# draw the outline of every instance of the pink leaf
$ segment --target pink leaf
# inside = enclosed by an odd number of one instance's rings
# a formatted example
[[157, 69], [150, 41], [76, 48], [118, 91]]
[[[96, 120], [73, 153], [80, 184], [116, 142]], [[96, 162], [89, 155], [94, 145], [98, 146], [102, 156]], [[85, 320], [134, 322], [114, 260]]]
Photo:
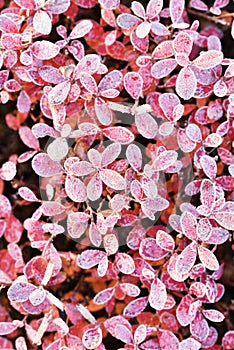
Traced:
[[215, 50], [211, 50], [203, 53], [193, 61], [193, 64], [197, 67], [201, 69], [208, 69], [213, 68], [220, 64], [222, 62], [223, 58], [223, 53], [220, 51]]
[[179, 32], [173, 42], [173, 46], [176, 53], [183, 53], [189, 56], [191, 52], [193, 44], [193, 41], [190, 35], [185, 32]]
[[202, 139], [201, 131], [200, 130], [199, 126], [193, 123], [190, 123], [186, 128], [186, 134], [192, 141], [196, 142], [200, 142]]
[[123, 293], [126, 295], [133, 297], [137, 297], [140, 293], [140, 288], [133, 284], [129, 283], [120, 283], [119, 286]]
[[74, 77], [75, 79], [79, 79], [81, 73], [84, 72], [88, 73], [88, 74], [92, 75], [97, 72], [98, 69], [101, 62], [100, 63], [100, 58], [98, 55], [94, 54], [87, 54], [89, 55], [85, 55], [79, 62], [75, 69], [74, 73]]
[[191, 0], [190, 5], [191, 7], [201, 11], [208, 11], [209, 8], [208, 7], [203, 1], [199, 0]]
[[167, 59], [161, 60], [155, 63], [154, 64], [151, 69], [151, 75], [156, 79], [160, 79], [167, 76], [176, 68], [177, 64], [176, 60], [171, 58], [169, 58]]
[[102, 154], [101, 165], [103, 167], [105, 167], [110, 164], [115, 160], [117, 159], [121, 151], [121, 145], [118, 143], [113, 143], [109, 145], [105, 149]]
[[150, 20], [154, 19], [161, 11], [163, 7], [163, 0], [150, 0], [147, 5], [146, 12], [147, 15]]
[[176, 268], [178, 272], [184, 274], [190, 271], [194, 264], [196, 260], [197, 252], [197, 246], [196, 242], [192, 242], [185, 248], [179, 256], [179, 257], [176, 264]]
[[189, 314], [189, 308], [193, 301], [193, 298], [188, 294], [181, 299], [181, 300], [176, 310], [176, 315], [179, 322], [183, 327], [188, 326], [191, 322], [193, 318], [194, 317]]
[[218, 212], [214, 214], [213, 213], [213, 217], [220, 225], [228, 230], [234, 230], [234, 213], [230, 211], [220, 211], [222, 212]]
[[75, 162], [70, 168], [69, 170], [75, 175], [78, 176], [84, 176], [88, 175], [94, 171], [95, 169], [90, 162], [86, 161], [78, 161], [80, 162]]
[[8, 322], [0, 322], [0, 336], [9, 334], [16, 330], [18, 328], [18, 324], [14, 325], [14, 323]]
[[178, 155], [176, 151], [173, 150], [169, 151], [165, 150], [156, 157], [151, 167], [157, 171], [161, 171], [164, 170], [175, 163], [177, 159]]
[[118, 324], [116, 327], [116, 338], [127, 344], [131, 344], [133, 340], [132, 334], [130, 330], [125, 326], [121, 324]]
[[88, 33], [89, 33], [93, 26], [92, 22], [89, 20], [80, 20], [76, 25], [72, 30], [72, 31], [69, 36], [69, 40], [75, 39], [83, 37]]
[[116, 256], [116, 265], [117, 267], [122, 273], [127, 274], [131, 274], [133, 273], [135, 269], [135, 265], [133, 260], [131, 256], [125, 253], [118, 253]]
[[98, 97], [96, 98], [95, 99], [95, 111], [98, 119], [101, 124], [106, 126], [111, 124], [112, 120], [112, 112], [108, 105], [102, 98]]
[[160, 260], [165, 257], [168, 253], [169, 252], [162, 249], [162, 248], [158, 246], [155, 239], [153, 238], [147, 238], [142, 240], [140, 245], [139, 252], [142, 257], [147, 260], [150, 260], [155, 261]]
[[103, 129], [103, 134], [108, 138], [113, 141], [118, 142], [121, 144], [126, 145], [130, 143], [134, 140], [134, 135], [131, 131], [124, 127], [118, 126], [116, 127], [110, 127]]
[[104, 304], [108, 302], [112, 297], [114, 294], [115, 289], [113, 288], [108, 288], [104, 290], [96, 294], [96, 295], [93, 300], [95, 304]]
[[85, 269], [91, 268], [97, 265], [98, 265], [99, 261], [105, 256], [106, 256], [106, 253], [102, 251], [96, 250], [85, 250], [87, 251], [83, 251], [80, 255], [77, 256], [77, 265], [82, 268]]
[[146, 21], [147, 22], [143, 22], [138, 25], [136, 29], [136, 34], [138, 38], [142, 38], [141, 39], [146, 37], [149, 33], [151, 28], [151, 24], [150, 23]]
[[123, 311], [123, 315], [127, 317], [135, 317], [143, 312], [147, 305], [148, 301], [148, 297], [143, 297], [136, 299], [131, 302], [125, 307]]
[[54, 105], [58, 105], [62, 103], [66, 100], [67, 97], [71, 87], [71, 83], [69, 81], [65, 81], [58, 84], [50, 91], [48, 95], [48, 99], [49, 103]]
[[92, 177], [87, 186], [87, 194], [88, 198], [92, 201], [94, 201], [100, 198], [102, 193], [102, 182], [99, 173], [97, 173]]
[[33, 306], [36, 306], [40, 304], [45, 300], [46, 294], [44, 289], [40, 289], [38, 288], [36, 289], [32, 292], [30, 293], [29, 298], [29, 299]]
[[199, 239], [203, 241], [209, 240], [209, 238], [212, 232], [212, 226], [209, 219], [205, 218], [198, 220], [197, 230], [197, 234]]
[[187, 211], [185, 211], [181, 216], [180, 222], [183, 234], [191, 240], [195, 240], [197, 239], [197, 235], [196, 228], [197, 222], [195, 216], [191, 213]]
[[208, 324], [206, 320], [200, 311], [199, 310], [196, 314], [195, 318], [192, 321], [190, 325], [190, 329], [191, 335], [200, 341], [202, 341], [207, 338], [207, 337], [209, 333], [209, 328]]
[[39, 142], [33, 134], [30, 128], [26, 126], [21, 126], [19, 130], [19, 135], [24, 144], [30, 148], [37, 150], [41, 147], [40, 146]]
[[141, 343], [146, 339], [147, 335], [147, 328], [144, 324], [140, 324], [136, 329], [134, 335], [134, 341], [136, 344], [140, 344]]
[[39, 153], [33, 158], [32, 163], [32, 167], [36, 174], [43, 177], [49, 177], [60, 174], [62, 170], [62, 166], [59, 163], [52, 160], [51, 159], [46, 153]]
[[216, 192], [214, 183], [207, 179], [203, 179], [200, 190], [200, 197], [202, 205], [203, 205], [211, 210], [214, 204]]
[[117, 25], [122, 28], [125, 29], [132, 29], [138, 25], [141, 22], [140, 19], [133, 15], [129, 14], [122, 14], [117, 17]]
[[70, 0], [47, 0], [45, 6], [47, 10], [48, 11], [54, 14], [59, 14], [67, 11], [70, 5]]
[[8, 17], [7, 15], [1, 14], [0, 17], [0, 30], [4, 33], [16, 33], [18, 32], [18, 28], [15, 22]]
[[153, 21], [151, 24], [151, 30], [155, 35], [162, 36], [169, 35], [170, 32], [169, 31], [166, 26], [157, 21]]
[[42, 40], [43, 41], [38, 41], [33, 43], [31, 47], [32, 52], [35, 57], [40, 60], [48, 60], [54, 58], [59, 53], [60, 49], [60, 47], [59, 46], [48, 41]]
[[31, 190], [27, 187], [20, 187], [18, 191], [18, 194], [24, 199], [30, 202], [40, 202], [40, 201]]
[[174, 350], [178, 350], [179, 345], [179, 341], [178, 339], [171, 331], [167, 330], [160, 330], [158, 333], [159, 342], [160, 346], [160, 350], [169, 350], [173, 349]]
[[43, 202], [42, 207], [41, 205], [41, 210], [44, 215], [48, 216], [52, 216], [61, 214], [65, 209], [62, 204], [59, 203], [54, 201], [49, 201], [47, 202]]
[[92, 326], [92, 327], [88, 329], [83, 333], [82, 340], [83, 345], [88, 349], [97, 349], [97, 347], [101, 344], [102, 340], [102, 332], [100, 328], [96, 326]]
[[100, 176], [102, 181], [108, 186], [116, 190], [123, 190], [125, 187], [125, 181], [123, 177], [120, 174], [113, 170], [109, 169], [103, 169], [101, 170], [100, 171]]
[[162, 230], [158, 230], [156, 236], [156, 243], [163, 249], [169, 251], [173, 251], [175, 246], [175, 243], [173, 238], [166, 232]]
[[165, 304], [167, 299], [167, 293], [166, 288], [163, 282], [158, 278], [152, 282], [150, 289], [149, 298], [149, 302], [150, 306], [156, 310], [160, 310], [164, 309]]
[[222, 345], [225, 350], [228, 349], [228, 350], [232, 350], [234, 347], [234, 331], [232, 330], [227, 332], [226, 332], [222, 340]]
[[202, 263], [207, 269], [212, 270], [218, 270], [219, 268], [219, 263], [217, 259], [213, 253], [208, 249], [202, 246], [198, 246], [198, 254], [200, 259]]
[[65, 189], [68, 197], [75, 202], [83, 202], [85, 201], [87, 197], [86, 190], [84, 183], [79, 179], [73, 176], [67, 176], [65, 182]]
[[190, 67], [183, 67], [180, 71], [177, 78], [176, 83], [176, 91], [180, 97], [184, 99], [185, 100], [187, 100], [193, 97], [197, 87], [197, 81], [194, 73], [191, 69]]
[[44, 11], [40, 10], [36, 12], [33, 18], [33, 26], [34, 30], [42, 34], [42, 35], [46, 35], [50, 34], [52, 27], [52, 22], [50, 16]]
[[115, 89], [117, 89], [120, 85], [122, 83], [123, 75], [121, 72], [122, 71], [114, 70], [110, 72], [103, 77], [98, 86], [100, 90]]
[[145, 11], [144, 7], [143, 6], [140, 2], [136, 1], [133, 1], [131, 4], [131, 8], [135, 15], [139, 17], [144, 18], [146, 14]]
[[221, 135], [220, 135], [216, 133], [211, 133], [213, 134], [209, 134], [206, 138], [204, 142], [205, 147], [217, 147], [222, 143], [223, 139], [222, 139]]
[[193, 338], [188, 338], [186, 339], [181, 341], [179, 345], [179, 350], [199, 350], [201, 348], [201, 344], [196, 340]]
[[183, 13], [185, 4], [185, 1], [183, 0], [170, 0], [169, 8], [171, 17], [173, 23], [177, 23], [181, 17]]
[[140, 171], [140, 170], [142, 166], [142, 155], [141, 150], [138, 146], [134, 144], [130, 144], [127, 148], [126, 152], [126, 156], [128, 161], [130, 165], [136, 172]]
[[158, 100], [160, 108], [164, 111], [163, 112], [168, 120], [173, 121], [174, 121], [174, 113], [173, 113], [177, 105], [178, 106], [180, 103], [180, 101], [177, 95], [173, 93], [164, 93], [160, 95]]
[[196, 142], [192, 141], [186, 134], [186, 130], [184, 129], [179, 129], [177, 133], [177, 139], [179, 146], [183, 152], [190, 152], [194, 150], [196, 146]]
[[225, 317], [224, 316], [220, 311], [211, 309], [209, 310], [203, 310], [203, 315], [208, 319], [213, 322], [221, 322], [223, 321]]
[[20, 113], [28, 113], [30, 110], [31, 103], [30, 98], [26, 92], [27, 91], [22, 90], [19, 95], [17, 101], [17, 107]]
[[23, 302], [27, 300], [28, 300], [30, 293], [37, 289], [35, 286], [29, 283], [25, 282], [16, 282], [9, 288], [7, 293], [8, 297], [11, 301], [19, 302]]
[[135, 116], [135, 121], [138, 132], [144, 137], [148, 139], [154, 138], [156, 135], [158, 131], [158, 127], [157, 123], [153, 117], [148, 113], [144, 113], [138, 114], [138, 112]]
[[6, 161], [2, 166], [0, 170], [0, 178], [3, 180], [7, 181], [11, 181], [15, 176], [17, 172], [15, 163], [11, 161]]
[[96, 94], [98, 90], [96, 81], [95, 80], [90, 74], [85, 72], [81, 72], [80, 75], [80, 81], [82, 85], [86, 88], [86, 90], [92, 94]]
[[128, 72], [124, 77], [124, 86], [126, 90], [133, 99], [139, 99], [140, 95], [141, 97], [143, 86], [143, 80], [139, 73], [133, 72]]
[[[120, 0], [99, 0], [100, 5], [104, 8], [106, 9], [113, 10], [111, 9], [116, 9], [119, 5], [120, 4]], [[100, 350], [102, 350], [101, 348]]]

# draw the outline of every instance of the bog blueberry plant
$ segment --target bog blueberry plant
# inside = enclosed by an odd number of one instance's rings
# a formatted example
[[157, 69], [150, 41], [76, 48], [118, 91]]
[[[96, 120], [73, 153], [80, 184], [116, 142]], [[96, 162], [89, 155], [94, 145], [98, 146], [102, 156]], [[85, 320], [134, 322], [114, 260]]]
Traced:
[[[232, 151], [234, 136], [234, 59], [222, 51], [227, 36], [233, 45], [232, 1], [170, 0], [131, 1], [107, 0], [0, 0], [0, 66], [0, 99], [3, 110], [8, 110], [1, 125], [13, 134], [20, 146], [13, 154], [3, 154], [0, 172], [0, 234], [1, 240], [0, 289], [0, 349], [94, 350], [193, 350], [204, 349], [223, 350], [234, 349], [233, 306], [226, 277], [231, 266], [223, 251], [233, 252], [232, 233], [234, 229], [234, 158]], [[33, 181], [25, 175], [29, 168]]]

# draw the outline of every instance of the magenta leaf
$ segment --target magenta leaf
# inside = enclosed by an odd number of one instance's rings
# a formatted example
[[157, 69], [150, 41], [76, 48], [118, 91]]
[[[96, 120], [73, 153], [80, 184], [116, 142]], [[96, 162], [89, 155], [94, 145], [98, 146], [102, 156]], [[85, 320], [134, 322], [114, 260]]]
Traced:
[[117, 17], [117, 23], [121, 28], [126, 29], [132, 29], [138, 25], [141, 22], [140, 19], [133, 15], [129, 14], [122, 14]]
[[192, 48], [193, 44], [193, 40], [190, 35], [185, 32], [179, 32], [176, 37], [173, 41], [173, 46], [174, 50], [177, 54], [180, 53], [186, 54], [188, 56], [190, 55]]
[[163, 249], [169, 251], [173, 251], [175, 246], [174, 240], [171, 235], [166, 232], [162, 230], [158, 230], [156, 236], [156, 243]]
[[228, 230], [234, 230], [234, 213], [230, 211], [221, 211], [214, 214], [213, 213], [213, 217], [220, 225]]
[[118, 253], [116, 256], [116, 265], [121, 272], [125, 274], [131, 274], [133, 273], [135, 269], [135, 265], [133, 260], [131, 256], [125, 253]]
[[117, 159], [121, 151], [121, 145], [118, 143], [113, 143], [109, 145], [108, 145], [102, 153], [101, 158], [101, 166], [104, 167], [105, 167], [113, 162], [113, 161]]
[[96, 295], [93, 300], [95, 304], [104, 304], [108, 302], [112, 297], [114, 294], [115, 289], [113, 288], [108, 288], [104, 290], [96, 294]]
[[70, 0], [48, 0], [45, 5], [46, 9], [52, 13], [55, 14], [59, 14], [64, 12], [67, 11], [70, 5]]
[[32, 149], [38, 150], [40, 149], [40, 145], [38, 140], [37, 139], [33, 134], [30, 128], [26, 126], [21, 126], [19, 130], [19, 135], [24, 144], [30, 148], [34, 148]]
[[23, 302], [29, 299], [29, 295], [35, 290], [37, 289], [35, 286], [29, 283], [25, 282], [16, 282], [9, 288], [7, 293], [8, 297], [11, 301], [22, 302]]
[[191, 240], [195, 240], [197, 239], [197, 235], [196, 228], [197, 222], [195, 216], [191, 213], [187, 211], [186, 211], [181, 215], [180, 222], [183, 234]]
[[150, 0], [147, 5], [146, 10], [147, 15], [149, 19], [153, 20], [161, 11], [163, 7], [163, 0]]
[[158, 333], [158, 335], [160, 347], [161, 350], [179, 349], [179, 341], [177, 337], [171, 331], [167, 330], [160, 330]]
[[134, 139], [134, 135], [131, 131], [124, 127], [118, 126], [116, 127], [108, 127], [104, 129], [103, 130], [103, 134], [108, 138], [113, 141], [118, 142], [121, 144], [126, 145], [131, 143]]
[[196, 339], [192, 338], [188, 338], [186, 339], [181, 341], [179, 345], [179, 350], [199, 350], [201, 347], [201, 343], [199, 343]]
[[11, 181], [15, 176], [17, 172], [16, 166], [14, 162], [10, 161], [6, 162], [5, 162], [0, 169], [0, 178], [3, 180], [7, 181]]

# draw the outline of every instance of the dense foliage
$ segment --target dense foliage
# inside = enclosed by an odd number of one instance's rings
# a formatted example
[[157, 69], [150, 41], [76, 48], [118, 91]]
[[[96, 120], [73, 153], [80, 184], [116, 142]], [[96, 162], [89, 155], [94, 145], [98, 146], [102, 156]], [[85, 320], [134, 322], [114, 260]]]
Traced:
[[[221, 46], [233, 44], [232, 1], [170, 0], [133, 1], [103, 0], [13, 0], [8, 2], [1, 1], [0, 28], [1, 41], [0, 62], [0, 98], [2, 111], [1, 134], [7, 147], [1, 155], [0, 184], [0, 285], [0, 349], [83, 350], [87, 349], [106, 350], [160, 350], [234, 349], [234, 337], [230, 285], [224, 277], [232, 266], [232, 232], [234, 228], [234, 156], [232, 152], [234, 136], [234, 61], [231, 50]], [[19, 145], [14, 151], [7, 137], [9, 131]]]

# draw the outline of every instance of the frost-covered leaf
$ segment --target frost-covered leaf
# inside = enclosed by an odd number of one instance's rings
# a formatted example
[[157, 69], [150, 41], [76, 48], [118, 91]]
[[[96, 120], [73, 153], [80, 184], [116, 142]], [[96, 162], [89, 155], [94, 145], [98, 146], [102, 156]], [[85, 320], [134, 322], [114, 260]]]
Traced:
[[132, 29], [136, 26], [141, 22], [140, 19], [133, 15], [129, 14], [122, 14], [117, 17], [117, 22], [118, 26], [119, 26], [124, 29]]
[[197, 81], [194, 73], [191, 69], [190, 67], [183, 67], [180, 71], [176, 80], [176, 91], [180, 97], [184, 99], [185, 100], [187, 100], [193, 97], [197, 87]]
[[179, 32], [173, 41], [173, 47], [176, 53], [183, 53], [189, 56], [191, 52], [193, 44], [193, 40], [191, 36], [188, 33], [184, 32], [180, 31], [182, 32]]
[[157, 171], [161, 171], [167, 169], [167, 168], [175, 163], [177, 159], [178, 155], [176, 151], [172, 150], [168, 151], [166, 150], [162, 152], [155, 158], [155, 159], [151, 167]]
[[39, 10], [38, 12], [37, 10], [33, 18], [33, 26], [34, 30], [42, 34], [42, 35], [46, 35], [50, 34], [52, 27], [52, 22], [50, 16], [45, 11]]
[[83, 345], [88, 349], [96, 349], [101, 344], [102, 340], [102, 332], [100, 328], [96, 326], [93, 326], [89, 328], [83, 333], [82, 340]]
[[86, 200], [87, 196], [86, 189], [84, 183], [79, 179], [71, 175], [69, 176], [67, 176], [65, 182], [65, 189], [68, 197], [75, 202], [83, 202]]
[[178, 338], [176, 336], [172, 331], [166, 330], [160, 330], [158, 333], [159, 342], [160, 346], [160, 350], [169, 350], [173, 349], [178, 350], [179, 342]]
[[136, 299], [132, 301], [125, 307], [123, 311], [123, 315], [127, 317], [135, 317], [143, 312], [147, 305], [148, 301], [148, 297], [143, 297]]
[[54, 161], [45, 153], [39, 153], [33, 158], [32, 163], [32, 167], [36, 174], [43, 177], [49, 177], [60, 174], [61, 173], [63, 168], [62, 167], [59, 163]]
[[108, 145], [102, 153], [101, 166], [104, 167], [105, 167], [110, 164], [115, 160], [117, 159], [120, 154], [121, 150], [121, 145], [118, 143], [113, 143], [109, 145]]
[[158, 278], [153, 281], [150, 288], [149, 301], [150, 306], [156, 310], [163, 310], [164, 307], [167, 299], [167, 295], [166, 288], [163, 282]]
[[129, 72], [125, 74], [124, 79], [124, 86], [126, 90], [132, 98], [136, 100], [137, 99], [141, 96], [143, 87], [143, 80], [140, 74], [136, 72]]
[[49, 103], [54, 105], [58, 105], [64, 102], [66, 99], [69, 93], [71, 87], [71, 83], [68, 81], [64, 81], [55, 86], [48, 94], [48, 99]]
[[181, 17], [183, 13], [185, 4], [185, 1], [183, 0], [170, 0], [169, 9], [170, 11], [170, 15], [173, 23], [177, 23]]
[[84, 36], [88, 33], [89, 33], [93, 26], [92, 22], [90, 20], [86, 20], [86, 19], [78, 22], [72, 30], [72, 31], [69, 36], [70, 41], [71, 40], [83, 37]]
[[176, 268], [179, 273], [183, 273], [184, 274], [190, 271], [194, 264], [196, 260], [197, 252], [197, 246], [196, 242], [192, 242], [185, 248], [179, 256], [179, 257], [176, 264]]
[[133, 260], [131, 256], [125, 253], [118, 253], [116, 256], [116, 265], [119, 270], [123, 273], [126, 274], [131, 274], [134, 272], [135, 268], [134, 260]]
[[201, 347], [201, 345], [196, 339], [192, 338], [188, 338], [184, 340], [183, 340], [180, 342], [178, 350], [199, 350]]
[[100, 198], [101, 196], [103, 187], [102, 186], [102, 181], [100, 177], [99, 173], [96, 173], [90, 180], [87, 186], [87, 194], [88, 198], [92, 201], [94, 201]]
[[104, 304], [108, 302], [112, 297], [114, 294], [115, 289], [113, 288], [108, 288], [104, 290], [96, 294], [96, 295], [93, 300], [95, 304]]
[[207, 269], [212, 270], [218, 270], [219, 268], [219, 263], [216, 257], [215, 256], [209, 249], [202, 246], [198, 246], [198, 254], [200, 259], [202, 263]]
[[170, 251], [173, 251], [175, 246], [174, 240], [171, 235], [166, 232], [162, 230], [158, 230], [156, 234], [156, 242], [162, 249]]
[[126, 156], [128, 161], [130, 165], [134, 170], [138, 172], [141, 169], [142, 165], [142, 155], [140, 147], [134, 144], [130, 144], [127, 148], [126, 152]]
[[134, 134], [129, 130], [125, 127], [118, 126], [116, 127], [108, 127], [104, 129], [103, 130], [103, 134], [109, 139], [113, 141], [118, 142], [121, 144], [126, 145], [131, 143], [134, 139]]
[[204, 310], [202, 311], [204, 316], [208, 319], [213, 322], [221, 322], [223, 321], [225, 317], [224, 316], [220, 311], [212, 309], [208, 310]]
[[19, 130], [19, 135], [24, 144], [30, 148], [37, 150], [40, 148], [40, 145], [38, 140], [34, 135], [29, 127], [25, 126], [21, 126]]
[[220, 225], [228, 230], [234, 230], [234, 213], [230, 211], [221, 211], [216, 213], [215, 214], [214, 212], [213, 217]]
[[156, 79], [160, 79], [167, 76], [176, 68], [177, 64], [176, 60], [171, 58], [169, 58], [167, 59], [161, 60], [155, 63], [154, 64], [151, 69], [151, 75]]
[[150, 0], [147, 5], [146, 9], [146, 13], [149, 19], [153, 20], [161, 11], [163, 7], [163, 0]]
[[191, 240], [195, 240], [197, 239], [197, 235], [196, 228], [197, 222], [195, 216], [191, 213], [187, 211], [186, 211], [182, 213], [180, 220], [180, 222], [183, 234]]
[[76, 261], [78, 266], [84, 269], [91, 268], [97, 265], [101, 259], [105, 256], [106, 256], [106, 253], [102, 251], [97, 250], [93, 249], [95, 250], [89, 250], [83, 251], [79, 256], [78, 254], [77, 259]]
[[60, 49], [61, 48], [57, 45], [48, 41], [44, 40], [40, 41], [37, 41], [32, 44], [31, 49], [33, 54], [37, 59], [42, 60], [48, 60], [54, 58], [59, 53]]
[[8, 161], [4, 163], [0, 169], [0, 178], [3, 180], [7, 181], [11, 181], [15, 176], [17, 172], [16, 165], [15, 163], [11, 161]]
[[19, 188], [18, 193], [22, 198], [30, 202], [38, 202], [40, 201], [32, 191], [27, 187], [23, 187], [25, 186]]
[[37, 289], [35, 286], [29, 283], [25, 282], [16, 282], [9, 288], [7, 293], [8, 297], [11, 301], [22, 302], [23, 302], [29, 299], [29, 295], [35, 290]]
[[197, 67], [201, 69], [208, 69], [216, 67], [216, 66], [222, 62], [223, 58], [223, 53], [220, 51], [214, 50], [210, 50], [208, 51], [203, 53], [193, 61], [193, 64]]

